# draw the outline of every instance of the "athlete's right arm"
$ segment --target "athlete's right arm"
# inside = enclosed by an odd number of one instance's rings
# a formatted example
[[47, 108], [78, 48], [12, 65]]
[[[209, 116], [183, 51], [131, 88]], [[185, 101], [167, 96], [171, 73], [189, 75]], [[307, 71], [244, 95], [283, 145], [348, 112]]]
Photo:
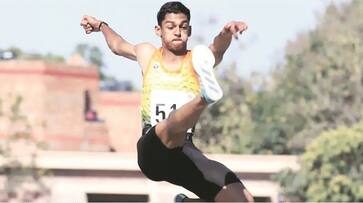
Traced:
[[132, 44], [127, 41], [119, 35], [105, 23], [103, 21], [99, 20], [94, 17], [85, 15], [82, 19], [81, 24], [81, 25], [84, 29], [87, 35], [93, 32], [97, 32], [101, 31], [103, 34], [108, 45], [112, 52], [116, 54], [127, 58], [132, 60], [136, 60], [137, 59], [136, 54], [136, 49], [135, 45]]
[[143, 74], [147, 67], [149, 61], [153, 54], [156, 49], [152, 44], [148, 43], [142, 43], [134, 45], [128, 42], [119, 35], [113, 30], [105, 23], [91, 16], [85, 16], [82, 18], [81, 25], [84, 29], [87, 35], [93, 32], [97, 32], [102, 31], [108, 45], [112, 52], [118, 55], [137, 61], [142, 69]]

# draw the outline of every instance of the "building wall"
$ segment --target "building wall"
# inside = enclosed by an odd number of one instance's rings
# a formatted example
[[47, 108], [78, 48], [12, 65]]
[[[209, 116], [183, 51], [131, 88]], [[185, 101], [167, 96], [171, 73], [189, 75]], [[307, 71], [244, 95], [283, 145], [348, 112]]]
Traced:
[[[22, 100], [20, 112], [25, 115], [29, 122], [33, 136], [47, 142], [50, 148], [56, 150], [92, 150], [91, 146], [84, 148], [84, 141], [90, 137], [99, 137], [95, 139], [90, 139], [95, 142], [100, 141], [99, 145], [105, 144], [109, 145], [107, 137], [108, 133], [106, 125], [101, 122], [91, 124], [84, 121], [85, 91], [88, 91], [92, 102], [92, 109], [96, 110], [98, 107], [99, 92], [98, 87], [99, 80], [97, 68], [94, 66], [67, 64], [63, 64], [47, 63], [43, 61], [24, 61], [13, 60], [0, 62], [0, 96], [4, 101], [3, 109], [10, 110], [9, 106], [13, 103], [15, 96], [21, 96]], [[6, 134], [6, 126], [2, 126], [2, 135]], [[109, 150], [109, 146], [102, 148]], [[99, 150], [99, 146], [95, 147]], [[90, 131], [96, 129], [96, 131]]]
[[[2, 109], [4, 112], [4, 116], [11, 114], [11, 105], [14, 104], [16, 96], [20, 96], [22, 99], [22, 103], [20, 111], [26, 115], [32, 127], [33, 125], [32, 131], [38, 136], [43, 137], [45, 133], [42, 123], [44, 122], [43, 116], [44, 108], [44, 102], [45, 90], [44, 77], [40, 73], [44, 71], [44, 67], [42, 62], [25, 62], [11, 61], [6, 63], [2, 62], [0, 64], [0, 97], [2, 100]], [[2, 132], [4, 133], [6, 125], [2, 125]]]
[[[82, 140], [91, 132], [86, 130], [86, 123], [84, 117], [85, 96], [85, 92], [88, 91], [92, 102], [92, 108], [96, 109], [98, 94], [98, 74], [96, 69], [91, 67], [82, 67], [58, 65], [47, 66], [48, 70], [51, 74], [44, 76], [44, 85], [46, 86], [44, 100], [44, 108], [43, 117], [46, 122], [46, 126], [45, 127], [48, 138], [47, 139], [52, 148], [57, 149], [76, 149], [77, 144], [81, 144]], [[63, 139], [66, 142], [60, 143]], [[99, 136], [108, 136], [106, 134]], [[73, 147], [70, 145], [76, 145]]]
[[[113, 200], [117, 202], [121, 200], [131, 202], [141, 198], [140, 196], [146, 197], [148, 202], [173, 202], [174, 197], [179, 193], [183, 193], [193, 198], [197, 196], [181, 187], [165, 182], [157, 182], [147, 179], [141, 172], [138, 167], [135, 153], [86, 152], [68, 152], [42, 151], [38, 153], [36, 163], [37, 167], [51, 171], [50, 176], [43, 176], [42, 180], [47, 186], [50, 192], [47, 198], [51, 200], [50, 202], [74, 202], [85, 203], [89, 201], [90, 195], [98, 195], [105, 203], [107, 196], [114, 196]], [[270, 180], [271, 176], [283, 169], [288, 168], [295, 170], [299, 169], [296, 156], [264, 155], [231, 155], [206, 154], [206, 156], [224, 164], [238, 175], [249, 191], [258, 199], [264, 199], [268, 201], [279, 202], [279, 189], [278, 184]], [[4, 161], [0, 159], [0, 164]], [[4, 180], [0, 177], [0, 182]]]
[[136, 144], [138, 139], [141, 135], [141, 116], [140, 107], [141, 97], [140, 93], [136, 92], [101, 92], [100, 95], [99, 111], [100, 115], [105, 121], [109, 131], [109, 135], [111, 140], [111, 144], [114, 149], [119, 152], [136, 152]]

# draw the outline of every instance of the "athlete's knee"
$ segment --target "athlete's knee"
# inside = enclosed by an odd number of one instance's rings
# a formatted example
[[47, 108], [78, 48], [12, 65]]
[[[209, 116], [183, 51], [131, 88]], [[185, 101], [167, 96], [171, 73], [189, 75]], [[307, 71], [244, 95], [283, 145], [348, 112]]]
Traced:
[[245, 188], [243, 191], [245, 197], [248, 203], [249, 202], [254, 202], [254, 198], [252, 194]]
[[185, 138], [185, 133], [176, 131], [174, 130], [173, 129], [172, 125], [168, 119], [166, 119], [157, 124], [157, 125], [155, 129], [157, 135], [165, 146], [168, 148], [174, 148], [183, 145]]
[[173, 133], [175, 126], [171, 120], [172, 119], [167, 118], [163, 120], [157, 124], [156, 128], [156, 132], [160, 134], [161, 136], [170, 137]]
[[229, 184], [223, 187], [216, 196], [215, 199], [216, 202], [254, 202], [253, 196], [247, 190], [241, 182], [237, 182], [239, 183], [235, 183]]
[[216, 161], [212, 160], [207, 160], [206, 163], [206, 169], [204, 173], [205, 178], [215, 183], [221, 187], [235, 182], [239, 182], [239, 181], [238, 177], [225, 166], [222, 164]]

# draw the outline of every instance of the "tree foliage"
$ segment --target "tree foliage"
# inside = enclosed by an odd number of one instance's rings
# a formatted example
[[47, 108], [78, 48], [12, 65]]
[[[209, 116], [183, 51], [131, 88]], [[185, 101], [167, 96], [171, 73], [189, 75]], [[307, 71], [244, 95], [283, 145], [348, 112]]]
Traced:
[[257, 85], [254, 79], [246, 80], [225, 78], [224, 88], [225, 92], [225, 98], [217, 104], [203, 116], [202, 120], [205, 119], [198, 128], [201, 136], [198, 141], [199, 146], [208, 151], [212, 151], [216, 149], [215, 142], [222, 146], [218, 151], [226, 152], [245, 153], [281, 154], [302, 153], [307, 144], [323, 131], [336, 128], [342, 125], [351, 126], [362, 119], [363, 111], [363, 14], [363, 1], [356, 0], [337, 6], [333, 4], [327, 7], [325, 14], [320, 17], [316, 29], [299, 35], [296, 40], [290, 42], [286, 48], [284, 63], [278, 65], [264, 81]]
[[284, 195], [292, 200], [297, 201], [326, 202], [359, 202], [363, 201], [363, 121], [351, 128], [343, 127], [321, 133], [307, 148], [305, 153], [301, 156], [301, 168], [298, 172], [284, 171], [276, 177], [283, 187]]
[[74, 52], [79, 54], [80, 55], [88, 62], [97, 66], [99, 70], [101, 80], [105, 80], [107, 78], [104, 72], [103, 73], [103, 68], [105, 68], [105, 64], [103, 58], [103, 54], [101, 50], [96, 46], [92, 46], [88, 44], [85, 44], [81, 43], [76, 46]]
[[26, 52], [16, 47], [10, 47], [4, 50], [6, 51], [10, 51], [14, 54], [17, 59], [32, 60], [43, 60], [51, 62], [63, 62], [66, 60], [62, 56], [50, 53], [44, 54], [30, 52]]
[[[246, 100], [254, 100], [252, 93], [251, 95], [252, 88], [249, 83], [245, 82], [238, 77], [234, 68], [228, 69], [220, 76], [223, 87], [225, 96], [221, 101], [214, 104], [212, 108], [208, 108], [202, 116], [196, 129], [198, 133], [195, 140], [196, 144], [207, 152], [222, 153], [238, 153], [249, 150], [251, 148], [249, 145], [252, 140], [247, 141], [248, 137], [241, 136], [241, 134], [250, 133], [253, 128], [254, 124], [251, 119], [250, 110], [246, 104]], [[235, 94], [235, 92], [239, 92], [239, 94]]]

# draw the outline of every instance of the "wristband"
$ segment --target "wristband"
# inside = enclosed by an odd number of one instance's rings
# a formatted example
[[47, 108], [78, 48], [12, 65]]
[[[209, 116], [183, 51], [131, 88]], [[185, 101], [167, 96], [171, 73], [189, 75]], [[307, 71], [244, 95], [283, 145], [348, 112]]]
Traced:
[[108, 26], [108, 24], [106, 22], [102, 21], [101, 21], [99, 25], [98, 29], [101, 30], [101, 26], [104, 24]]

